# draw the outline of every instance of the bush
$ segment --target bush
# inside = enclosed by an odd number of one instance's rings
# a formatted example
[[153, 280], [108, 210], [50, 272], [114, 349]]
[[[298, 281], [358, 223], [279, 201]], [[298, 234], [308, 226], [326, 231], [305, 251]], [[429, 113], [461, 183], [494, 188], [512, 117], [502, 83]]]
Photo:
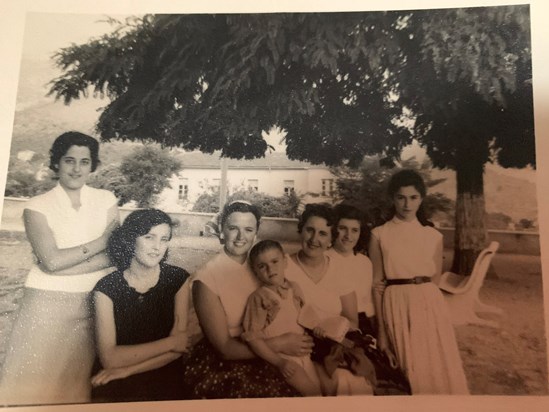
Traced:
[[515, 223], [515, 228], [518, 230], [535, 230], [536, 226], [534, 221], [530, 219], [522, 218], [516, 225]]
[[504, 230], [508, 230], [512, 221], [511, 217], [503, 213], [497, 212], [488, 213], [486, 217], [486, 225], [487, 229]]
[[[238, 200], [245, 200], [259, 207], [263, 216], [271, 217], [292, 218], [297, 217], [298, 212], [298, 207], [300, 203], [300, 197], [294, 193], [277, 197], [248, 189], [246, 190], [240, 190], [228, 196], [227, 202]], [[217, 213], [219, 210], [219, 190], [205, 193], [198, 198], [193, 207], [192, 211], [207, 213]]]

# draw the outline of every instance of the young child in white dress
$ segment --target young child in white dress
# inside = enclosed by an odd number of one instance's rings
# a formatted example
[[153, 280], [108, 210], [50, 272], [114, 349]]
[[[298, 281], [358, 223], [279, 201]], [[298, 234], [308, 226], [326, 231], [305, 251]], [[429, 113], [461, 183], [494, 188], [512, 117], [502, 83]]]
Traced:
[[298, 285], [286, 279], [285, 274], [287, 259], [280, 243], [270, 240], [265, 240], [256, 244], [251, 250], [249, 256], [249, 262], [253, 271], [262, 285], [249, 297], [243, 320], [243, 326], [244, 332], [241, 336], [258, 356], [277, 367], [288, 383], [305, 396], [321, 396], [320, 383], [315, 368], [309, 356], [293, 356], [277, 353], [270, 348], [264, 340], [287, 333], [304, 333], [304, 329], [297, 322], [299, 311], [303, 304], [303, 295]]

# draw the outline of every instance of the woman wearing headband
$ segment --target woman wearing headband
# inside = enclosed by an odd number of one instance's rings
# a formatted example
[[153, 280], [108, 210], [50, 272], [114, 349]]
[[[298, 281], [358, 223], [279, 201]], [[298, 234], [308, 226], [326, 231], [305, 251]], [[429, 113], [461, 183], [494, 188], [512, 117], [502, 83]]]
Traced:
[[[194, 306], [203, 332], [205, 336], [194, 348], [190, 355], [183, 379], [188, 390], [185, 397], [195, 399], [296, 396], [298, 392], [286, 382], [276, 367], [255, 356], [246, 343], [239, 338], [242, 333], [242, 321], [247, 300], [250, 294], [258, 288], [259, 284], [246, 262], [249, 251], [255, 240], [261, 216], [258, 207], [243, 201], [236, 201], [226, 205], [219, 217], [220, 239], [224, 249], [195, 274], [192, 290]], [[313, 343], [308, 336], [289, 333], [272, 339], [267, 342], [275, 351], [298, 356], [309, 353]]]

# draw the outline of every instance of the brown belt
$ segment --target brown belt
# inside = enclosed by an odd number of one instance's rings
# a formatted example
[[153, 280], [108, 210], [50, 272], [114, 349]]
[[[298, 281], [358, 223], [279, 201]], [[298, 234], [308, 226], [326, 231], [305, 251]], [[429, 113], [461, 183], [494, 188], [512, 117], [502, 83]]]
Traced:
[[413, 278], [407, 279], [386, 279], [384, 283], [388, 286], [395, 285], [416, 284], [421, 284], [431, 282], [431, 278], [426, 276], [418, 276]]

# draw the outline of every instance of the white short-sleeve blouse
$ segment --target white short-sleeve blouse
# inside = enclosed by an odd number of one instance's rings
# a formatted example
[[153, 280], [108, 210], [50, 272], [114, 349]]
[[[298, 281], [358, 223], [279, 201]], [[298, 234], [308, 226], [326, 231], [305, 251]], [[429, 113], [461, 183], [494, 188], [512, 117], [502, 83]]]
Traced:
[[[74, 247], [94, 240], [100, 237], [106, 229], [109, 210], [118, 202], [115, 197], [110, 191], [94, 188], [84, 185], [81, 190], [81, 207], [77, 210], [73, 208], [70, 200], [64, 189], [58, 184], [54, 189], [30, 199], [24, 209], [35, 211], [44, 215], [51, 230], [57, 247], [61, 249]], [[55, 276], [42, 271], [36, 264], [32, 266], [24, 286], [44, 290], [72, 292], [88, 292], [92, 290], [98, 280], [111, 271], [111, 269], [105, 269], [91, 273], [68, 276]]]
[[386, 279], [404, 279], [419, 276], [426, 276], [431, 277], [437, 273], [437, 250], [441, 248], [442, 234], [432, 227], [422, 225], [417, 219], [410, 222], [395, 218], [372, 230], [372, 236], [379, 242], [383, 258], [383, 263]]
[[227, 318], [229, 333], [231, 337], [236, 337], [241, 335], [243, 331], [242, 324], [243, 317], [248, 298], [260, 285], [256, 278], [252, 273], [247, 262], [240, 264], [226, 255], [223, 251], [209, 261], [205, 266], [198, 270], [193, 281], [200, 281], [212, 291], [215, 295], [219, 297]]
[[341, 256], [334, 248], [327, 250], [326, 254], [335, 259], [339, 259], [339, 263], [337, 264], [338, 270], [341, 274], [349, 278], [357, 297], [357, 303], [358, 313], [363, 312], [369, 317], [374, 316], [375, 312], [373, 303], [372, 292], [372, 283], [373, 275], [372, 264], [369, 258], [363, 254], [359, 253], [348, 256]]

